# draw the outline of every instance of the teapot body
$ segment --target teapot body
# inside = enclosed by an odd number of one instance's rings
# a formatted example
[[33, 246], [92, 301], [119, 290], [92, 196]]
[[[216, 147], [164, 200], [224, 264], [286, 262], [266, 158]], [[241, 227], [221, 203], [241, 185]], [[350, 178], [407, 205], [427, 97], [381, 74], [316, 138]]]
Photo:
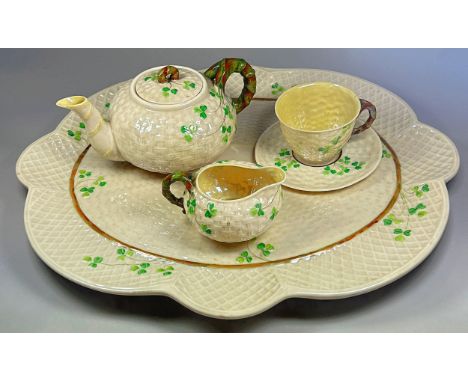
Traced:
[[213, 161], [224, 151], [228, 148], [234, 136], [236, 129], [236, 112], [229, 97], [225, 96], [217, 86], [208, 81], [208, 88], [197, 100], [175, 110], [162, 108], [158, 109], [151, 108], [138, 102], [131, 90], [130, 82], [123, 86], [115, 96], [111, 104], [110, 117], [113, 135], [121, 155], [125, 160], [140, 168], [150, 171], [162, 173], [169, 173], [178, 170], [187, 171], [199, 168]]

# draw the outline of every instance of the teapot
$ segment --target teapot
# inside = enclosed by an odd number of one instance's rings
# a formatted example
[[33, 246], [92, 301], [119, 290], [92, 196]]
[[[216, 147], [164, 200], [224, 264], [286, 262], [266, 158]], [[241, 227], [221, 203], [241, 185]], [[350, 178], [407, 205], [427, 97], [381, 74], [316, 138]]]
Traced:
[[[178, 206], [197, 230], [203, 235], [213, 240], [229, 243], [246, 241], [254, 238], [266, 231], [273, 223], [280, 210], [282, 199], [282, 190], [281, 185], [285, 179], [285, 172], [276, 166], [268, 166], [262, 167], [248, 162], [232, 161], [220, 161], [202, 168], [192, 176], [185, 172], [178, 171], [165, 177], [162, 184], [162, 192], [168, 201]], [[178, 198], [172, 193], [170, 187], [174, 182], [182, 182], [185, 187], [183, 196]]]
[[[256, 78], [254, 69], [243, 59], [226, 58], [213, 65], [202, 74], [191, 68], [171, 65], [152, 68], [144, 71], [128, 82], [118, 91], [112, 101], [109, 113], [109, 121], [105, 121], [99, 111], [85, 96], [71, 96], [57, 100], [57, 106], [75, 111], [86, 124], [87, 140], [96, 151], [105, 158], [115, 161], [127, 161], [138, 167], [152, 172], [169, 173], [178, 170], [187, 171], [199, 168], [211, 162], [229, 147], [236, 130], [236, 116], [249, 104], [255, 93], [256, 87]], [[232, 100], [224, 94], [225, 84], [232, 73], [240, 73], [244, 81], [242, 92], [237, 99]]]

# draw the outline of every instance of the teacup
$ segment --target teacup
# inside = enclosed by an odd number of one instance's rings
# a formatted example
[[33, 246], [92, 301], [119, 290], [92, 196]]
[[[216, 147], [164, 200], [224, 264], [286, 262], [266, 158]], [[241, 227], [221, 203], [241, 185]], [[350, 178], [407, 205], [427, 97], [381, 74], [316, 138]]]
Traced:
[[[329, 164], [339, 159], [342, 150], [353, 134], [358, 134], [369, 128], [376, 118], [376, 107], [368, 101], [361, 99], [350, 90], [340, 85], [326, 82], [316, 82], [309, 84], [295, 86], [283, 93], [276, 102], [275, 111], [280, 123], [282, 134], [290, 146], [296, 159], [305, 165], [322, 166]], [[355, 127], [356, 119], [364, 110], [368, 110], [370, 116], [363, 125]]]
[[[182, 172], [171, 173], [163, 179], [162, 189], [163, 195], [172, 203], [182, 208], [190, 221], [201, 234], [211, 239], [222, 242], [242, 242], [256, 237], [268, 229], [272, 224], [281, 207], [282, 195], [281, 185], [285, 179], [285, 173], [275, 166], [259, 167], [253, 163], [233, 161], [221, 161], [201, 168], [197, 173], [192, 175]], [[174, 195], [170, 189], [171, 184], [180, 181], [186, 186], [183, 196], [179, 198]]]

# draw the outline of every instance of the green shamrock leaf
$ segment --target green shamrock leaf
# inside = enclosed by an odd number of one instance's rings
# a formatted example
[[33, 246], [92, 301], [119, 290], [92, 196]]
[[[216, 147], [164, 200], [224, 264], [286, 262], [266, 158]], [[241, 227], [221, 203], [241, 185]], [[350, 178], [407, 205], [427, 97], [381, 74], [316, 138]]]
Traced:
[[421, 189], [422, 189], [423, 192], [428, 192], [429, 190], [429, 186], [428, 184], [424, 184]]
[[240, 256], [236, 258], [236, 262], [237, 260], [239, 263], [243, 263], [244, 261], [248, 263], [251, 263], [253, 259], [250, 255], [248, 251], [246, 250], [244, 250], [240, 255]]
[[283, 149], [280, 149], [279, 155], [282, 156], [289, 156], [291, 155], [290, 150], [286, 148], [281, 148]]
[[319, 150], [319, 152], [324, 153], [329, 153], [327, 152], [331, 149], [330, 148], [329, 146], [324, 146], [326, 147], [321, 147], [317, 150]]
[[84, 122], [80, 122], [79, 124], [79, 128], [84, 129], [86, 128], [86, 126]]
[[207, 210], [205, 212], [205, 217], [210, 218], [215, 217], [217, 213], [217, 209], [215, 207], [214, 203], [208, 203], [207, 208]]
[[203, 224], [202, 224], [200, 227], [202, 231], [203, 232], [209, 235], [213, 234], [212, 233], [212, 231], [207, 225]]
[[67, 134], [72, 137], [76, 134], [71, 130], [67, 130]]
[[270, 217], [270, 220], [274, 220], [274, 218], [278, 215], [279, 211], [276, 207], [273, 207], [272, 210]]

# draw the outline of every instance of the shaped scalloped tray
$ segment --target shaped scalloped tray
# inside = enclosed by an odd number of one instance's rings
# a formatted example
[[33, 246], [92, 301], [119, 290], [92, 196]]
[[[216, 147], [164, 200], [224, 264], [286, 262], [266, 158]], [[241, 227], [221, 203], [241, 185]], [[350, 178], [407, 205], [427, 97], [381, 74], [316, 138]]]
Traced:
[[[382, 161], [374, 175], [352, 187], [330, 194], [290, 192], [284, 202], [298, 200], [304, 207], [304, 219], [292, 218], [284, 206], [273, 229], [255, 240], [242, 246], [223, 247], [189, 232], [189, 225], [167, 205], [167, 210], [158, 208], [159, 198], [149, 198], [159, 192], [159, 176], [143, 172], [126, 164], [117, 165], [101, 160], [86, 143], [86, 130], [75, 115], [68, 114], [53, 132], [36, 141], [23, 152], [17, 163], [17, 176], [29, 190], [25, 207], [25, 226], [31, 244], [41, 259], [59, 274], [81, 285], [107, 293], [131, 295], [168, 295], [198, 313], [219, 318], [239, 318], [257, 314], [289, 297], [324, 299], [342, 298], [369, 292], [385, 285], [408, 273], [427, 257], [442, 235], [448, 218], [449, 202], [445, 183], [455, 175], [459, 166], [459, 156], [453, 143], [441, 132], [419, 122], [410, 107], [396, 95], [370, 82], [341, 73], [309, 69], [275, 69], [257, 68], [257, 98], [239, 117], [237, 136], [229, 149], [220, 159], [253, 160], [253, 148], [261, 133], [276, 121], [273, 101], [286, 89], [296, 84], [317, 81], [330, 81], [349, 87], [361, 97], [371, 100], [377, 107], [378, 117], [373, 126], [383, 141]], [[343, 203], [360, 188], [364, 194], [376, 186], [374, 209], [352, 208]], [[97, 106], [105, 114], [110, 106], [119, 83], [92, 96]], [[150, 235], [138, 226], [158, 231], [158, 222], [176, 219], [166, 238], [150, 243]], [[314, 222], [313, 215], [329, 224], [315, 243], [313, 234], [299, 235], [300, 229], [316, 229], [300, 225]], [[132, 193], [132, 187], [114, 188], [117, 182], [142, 182], [141, 194]], [[241, 78], [234, 78], [228, 85], [228, 94], [238, 94], [242, 86]], [[340, 216], [354, 216], [366, 213], [348, 225], [338, 226]], [[127, 212], [118, 220], [106, 217], [120, 211], [118, 206], [125, 206]], [[177, 245], [160, 246], [161, 240], [171, 241], [179, 231]], [[184, 244], [184, 237], [190, 237], [191, 243], [197, 240], [198, 251]], [[377, 182], [379, 172], [388, 175], [387, 184]], [[91, 193], [85, 194], [88, 187], [95, 187]], [[108, 209], [102, 207], [110, 200]]]

